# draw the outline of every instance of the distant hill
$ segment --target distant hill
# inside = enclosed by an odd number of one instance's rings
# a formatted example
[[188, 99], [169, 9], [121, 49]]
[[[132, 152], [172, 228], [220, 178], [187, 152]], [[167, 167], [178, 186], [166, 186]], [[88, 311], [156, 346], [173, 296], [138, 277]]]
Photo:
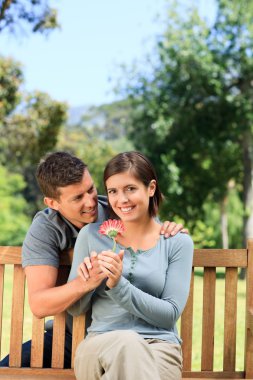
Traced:
[[87, 131], [92, 129], [93, 133], [97, 134], [97, 135], [106, 140], [113, 140], [127, 136], [126, 135], [126, 126], [130, 109], [129, 102], [125, 100], [121, 100], [108, 104], [104, 104], [97, 106], [87, 105], [69, 108], [69, 116], [66, 128], [71, 129], [75, 128], [82, 129]]
[[81, 106], [71, 107], [69, 110], [69, 115], [67, 124], [70, 125], [74, 125], [79, 123], [80, 121], [82, 116], [87, 113], [91, 106], [91, 105], [86, 105]]

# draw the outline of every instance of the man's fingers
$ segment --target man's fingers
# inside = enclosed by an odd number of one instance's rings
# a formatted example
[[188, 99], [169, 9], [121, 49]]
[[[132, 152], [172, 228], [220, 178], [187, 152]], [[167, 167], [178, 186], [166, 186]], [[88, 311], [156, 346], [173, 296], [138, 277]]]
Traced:
[[173, 231], [175, 231], [175, 227], [178, 225], [174, 222], [170, 222], [167, 227], [164, 233], [165, 237], [168, 237], [174, 234]]
[[186, 228], [184, 228], [180, 231], [183, 233], [189, 234], [189, 230]]
[[92, 267], [91, 261], [89, 257], [85, 257], [84, 260], [84, 264], [86, 265], [87, 269], [91, 269]]
[[89, 274], [85, 264], [83, 263], [81, 263], [78, 268], [78, 275], [79, 275], [85, 279], [87, 279], [85, 280], [89, 279]]
[[167, 229], [171, 222], [169, 221], [165, 221], [162, 226], [161, 229], [160, 233], [163, 234], [164, 234], [166, 229]]
[[[168, 229], [167, 233], [172, 236], [176, 235], [176, 234], [182, 230], [183, 226], [181, 223], [177, 224], [173, 222], [174, 226], [173, 224], [173, 228], [171, 228], [171, 225]], [[166, 232], [165, 235], [166, 237]]]

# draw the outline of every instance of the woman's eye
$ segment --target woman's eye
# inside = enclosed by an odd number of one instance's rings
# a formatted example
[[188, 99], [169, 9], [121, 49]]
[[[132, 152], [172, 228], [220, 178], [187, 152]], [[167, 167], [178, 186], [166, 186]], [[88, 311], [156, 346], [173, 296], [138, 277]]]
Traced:
[[128, 191], [132, 191], [136, 189], [135, 188], [131, 186], [130, 185], [127, 189]]
[[108, 190], [108, 192], [107, 190], [108, 194], [114, 194], [115, 192], [115, 190]]

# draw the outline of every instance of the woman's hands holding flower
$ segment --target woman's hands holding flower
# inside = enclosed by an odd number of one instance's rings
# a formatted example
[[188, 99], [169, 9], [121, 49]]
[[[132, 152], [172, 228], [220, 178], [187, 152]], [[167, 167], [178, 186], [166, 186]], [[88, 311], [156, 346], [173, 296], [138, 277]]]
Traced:
[[119, 250], [121, 251], [117, 254], [116, 254], [112, 251], [102, 251], [98, 256], [98, 263], [101, 269], [108, 279], [106, 282], [106, 286], [111, 289], [115, 287], [119, 281], [122, 274], [123, 266], [123, 262], [124, 250]]
[[102, 251], [99, 255], [95, 251], [91, 252], [90, 257], [85, 257], [83, 262], [79, 265], [78, 269], [78, 273], [79, 277], [81, 277], [83, 281], [87, 281], [91, 286], [91, 290], [92, 290], [99, 286], [103, 280], [107, 278], [106, 284], [108, 288], [112, 288], [116, 286], [122, 274], [123, 266], [123, 260], [124, 250], [121, 250], [118, 255], [115, 253], [116, 245], [116, 239], [117, 235], [122, 233], [124, 229], [123, 223], [119, 220], [115, 220], [109, 219], [103, 223], [100, 227], [99, 231], [102, 235], [106, 235], [113, 240], [113, 246], [112, 250]]

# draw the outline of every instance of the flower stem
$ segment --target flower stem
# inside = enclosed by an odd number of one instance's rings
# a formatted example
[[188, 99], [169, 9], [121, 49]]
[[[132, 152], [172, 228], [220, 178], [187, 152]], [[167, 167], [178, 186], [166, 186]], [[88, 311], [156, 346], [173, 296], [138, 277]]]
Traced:
[[116, 241], [113, 237], [113, 246], [112, 251], [115, 252], [116, 246]]

